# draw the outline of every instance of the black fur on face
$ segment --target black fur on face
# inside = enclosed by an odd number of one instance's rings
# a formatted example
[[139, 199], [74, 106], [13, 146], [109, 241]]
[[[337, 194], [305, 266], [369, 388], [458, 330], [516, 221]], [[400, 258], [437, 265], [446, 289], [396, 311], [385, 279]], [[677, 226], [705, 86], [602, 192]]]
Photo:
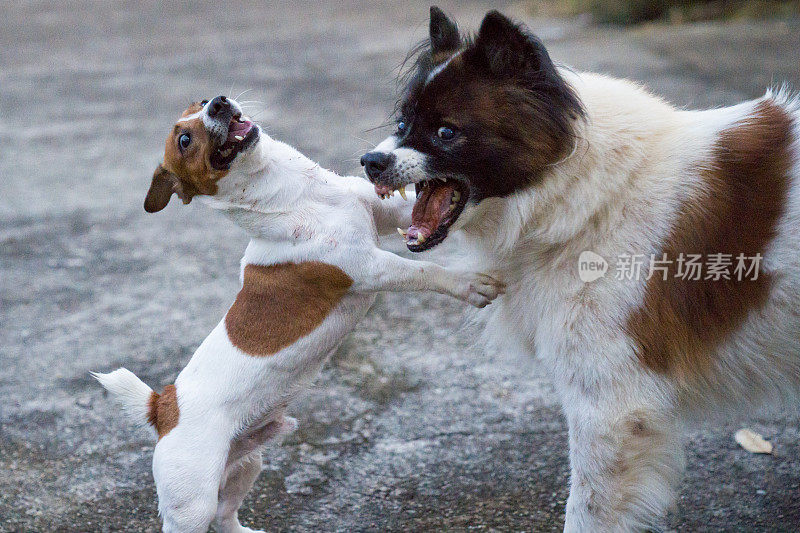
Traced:
[[[574, 143], [574, 122], [585, 115], [582, 106], [573, 90], [560, 75], [541, 41], [522, 27], [494, 10], [486, 15], [476, 36], [462, 39], [455, 24], [439, 8], [431, 7], [430, 40], [418, 49], [415, 62], [406, 78], [407, 86], [398, 105], [398, 121], [406, 126], [398, 134], [398, 148], [409, 148], [426, 155], [426, 172], [431, 178], [442, 176], [460, 181], [469, 190], [469, 201], [476, 203], [487, 197], [504, 196], [537, 183], [545, 169], [568, 154]], [[439, 130], [444, 127], [453, 132], [453, 138], [443, 139]]]

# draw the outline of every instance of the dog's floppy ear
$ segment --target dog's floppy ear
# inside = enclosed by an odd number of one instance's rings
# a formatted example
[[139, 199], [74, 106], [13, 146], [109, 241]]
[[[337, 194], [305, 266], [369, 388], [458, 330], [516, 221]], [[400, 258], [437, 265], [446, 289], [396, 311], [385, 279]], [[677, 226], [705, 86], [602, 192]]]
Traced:
[[431, 6], [430, 11], [430, 24], [429, 29], [430, 33], [431, 53], [435, 55], [444, 52], [455, 52], [460, 47], [461, 42], [457, 25], [451, 20], [447, 16], [442, 10], [435, 6]]
[[475, 50], [479, 58], [493, 75], [504, 78], [516, 77], [527, 78], [545, 78], [557, 72], [543, 43], [536, 37], [497, 11], [489, 11], [483, 20], [475, 42]]
[[186, 205], [191, 201], [192, 196], [188, 191], [184, 190], [184, 185], [177, 176], [159, 164], [153, 175], [151, 184], [144, 202], [144, 210], [150, 213], [159, 211], [165, 208], [169, 202], [173, 193], [177, 194]]

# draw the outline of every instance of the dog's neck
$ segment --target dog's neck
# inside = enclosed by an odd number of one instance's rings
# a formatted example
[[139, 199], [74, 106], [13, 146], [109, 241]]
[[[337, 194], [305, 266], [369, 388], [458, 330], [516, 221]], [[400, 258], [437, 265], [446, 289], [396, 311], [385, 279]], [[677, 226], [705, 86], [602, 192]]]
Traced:
[[[685, 127], [687, 116], [635, 86], [592, 75], [565, 73], [566, 77], [576, 90], [586, 109], [587, 116], [575, 123], [576, 144], [572, 151], [537, 180], [536, 184], [504, 198], [491, 198], [472, 208], [469, 219], [464, 225], [466, 236], [484, 248], [491, 248], [491, 256], [505, 257], [524, 246], [526, 251], [538, 251], [600, 248], [616, 235], [621, 224], [636, 225], [630, 218], [648, 214], [640, 206], [648, 202], [667, 201], [676, 193], [668, 173], [664, 172], [663, 155], [684, 143], [691, 146], [709, 142]], [[610, 101], [607, 96], [612, 90], [623, 95]], [[652, 198], [653, 190], [664, 194], [660, 200]], [[654, 181], [661, 181], [659, 186], [645, 185]]]
[[265, 264], [311, 260], [322, 260], [329, 252], [328, 247], [342, 240], [341, 231], [348, 231], [349, 218], [336, 215], [350, 212], [354, 207], [345, 204], [353, 202], [343, 178], [317, 164], [287, 144], [277, 141], [262, 133], [259, 142], [245, 156], [237, 160], [228, 175], [218, 182], [219, 192], [213, 196], [197, 196], [208, 206], [224, 214], [245, 231], [251, 239], [243, 259], [246, 263]]
[[303, 209], [334, 193], [333, 173], [321, 167], [290, 146], [275, 140], [263, 133], [259, 141], [251, 150], [235, 163], [229, 174], [218, 183], [219, 189], [217, 195], [198, 197], [208, 206], [221, 212], [246, 231], [251, 238], [277, 242], [296, 240], [296, 227], [298, 222], [310, 223], [316, 214], [313, 209]]

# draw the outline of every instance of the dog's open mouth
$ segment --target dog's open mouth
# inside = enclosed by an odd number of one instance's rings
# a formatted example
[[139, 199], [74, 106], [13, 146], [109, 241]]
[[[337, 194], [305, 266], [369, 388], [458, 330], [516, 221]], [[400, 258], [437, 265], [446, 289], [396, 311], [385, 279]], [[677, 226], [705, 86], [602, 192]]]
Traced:
[[[442, 178], [436, 178], [415, 184], [416, 192], [416, 200], [412, 213], [412, 225], [406, 230], [398, 229], [405, 240], [409, 250], [413, 252], [419, 252], [427, 250], [439, 244], [447, 237], [449, 228], [460, 216], [465, 206], [469, 196], [467, 188], [459, 180]], [[375, 185], [376, 193], [383, 198], [389, 196], [394, 192], [387, 186]]]
[[251, 146], [258, 134], [258, 127], [252, 122], [240, 114], [231, 118], [228, 127], [228, 132], [225, 142], [218, 147], [211, 155], [211, 166], [217, 170], [225, 170], [229, 168], [235, 157]]

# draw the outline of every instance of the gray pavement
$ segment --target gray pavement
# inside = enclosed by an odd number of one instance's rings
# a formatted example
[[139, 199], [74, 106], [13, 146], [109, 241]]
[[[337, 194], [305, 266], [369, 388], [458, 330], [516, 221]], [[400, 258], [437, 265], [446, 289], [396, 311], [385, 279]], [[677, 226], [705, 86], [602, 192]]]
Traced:
[[[0, 531], [153, 531], [158, 528], [155, 494], [150, 471], [151, 439], [124, 419], [86, 373], [125, 365], [155, 387], [170, 383], [226, 309], [237, 289], [237, 263], [247, 241], [232, 224], [199, 205], [169, 207], [158, 215], [146, 215], [140, 207], [170, 124], [191, 99], [250, 90], [244, 97], [269, 132], [339, 172], [358, 173], [357, 157], [387, 129], [367, 131], [385, 120], [393, 104], [395, 70], [411, 44], [425, 36], [427, 2], [321, 0], [314, 2], [211, 2], [188, 5], [140, 1], [136, 12], [117, 2], [25, 2], [0, 4], [0, 423]], [[461, 328], [462, 306], [441, 296], [386, 294], [344, 344], [307, 395], [292, 408], [302, 427], [283, 447], [267, 452], [266, 468], [245, 503], [242, 521], [272, 531], [557, 531], [562, 525], [568, 478], [566, 428], [539, 363], [523, 355], [474, 349], [471, 330]], [[575, 66], [638, 79], [682, 107], [718, 106], [761, 94], [771, 82], [788, 81], [800, 88], [800, 24], [796, 21], [646, 27], [629, 30], [585, 27], [576, 21], [528, 20], [550, 47], [554, 58]], [[775, 444], [774, 456], [751, 456], [731, 439], [737, 423], [701, 427], [688, 440], [689, 466], [677, 510], [669, 516], [668, 528], [680, 531], [796, 531], [800, 529], [800, 426], [796, 414], [755, 414], [743, 423], [761, 432]], [[467, 28], [476, 28], [484, 11], [492, 6], [525, 18], [524, 2], [441, 2]]]

